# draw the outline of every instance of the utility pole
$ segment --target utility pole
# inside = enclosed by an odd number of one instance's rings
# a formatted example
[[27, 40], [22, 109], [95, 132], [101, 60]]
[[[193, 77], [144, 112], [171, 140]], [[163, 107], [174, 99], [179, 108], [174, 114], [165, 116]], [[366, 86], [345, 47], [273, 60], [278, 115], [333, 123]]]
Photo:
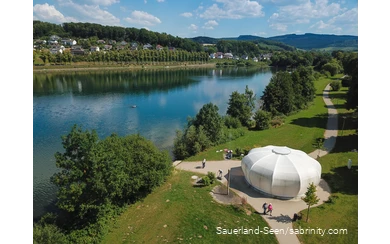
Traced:
[[227, 195], [229, 195], [230, 185], [230, 177], [231, 171], [229, 168], [228, 172], [228, 176], [227, 189]]

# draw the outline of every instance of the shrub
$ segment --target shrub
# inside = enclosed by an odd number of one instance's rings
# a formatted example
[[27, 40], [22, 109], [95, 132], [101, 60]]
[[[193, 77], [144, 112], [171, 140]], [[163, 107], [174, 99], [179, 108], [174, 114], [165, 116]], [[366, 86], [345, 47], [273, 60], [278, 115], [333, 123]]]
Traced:
[[210, 183], [211, 184], [213, 184], [216, 178], [216, 176], [214, 172], [210, 172], [210, 170], [207, 174], [208, 179], [209, 177]]
[[203, 175], [202, 180], [203, 185], [208, 186], [211, 184], [210, 178], [208, 176], [204, 176]]
[[284, 116], [275, 116], [270, 122], [270, 123], [273, 127], [277, 127], [281, 126], [284, 122]]
[[330, 85], [333, 91], [339, 91], [341, 87], [341, 85], [340, 81], [334, 81], [330, 83]]
[[270, 121], [271, 119], [271, 115], [269, 112], [262, 110], [257, 110], [254, 115], [255, 125], [256, 129], [263, 130], [265, 130], [269, 128]]
[[226, 127], [231, 128], [238, 129], [236, 128], [242, 127], [240, 120], [238, 118], [234, 117], [228, 115], [224, 117], [224, 125], [225, 123]]

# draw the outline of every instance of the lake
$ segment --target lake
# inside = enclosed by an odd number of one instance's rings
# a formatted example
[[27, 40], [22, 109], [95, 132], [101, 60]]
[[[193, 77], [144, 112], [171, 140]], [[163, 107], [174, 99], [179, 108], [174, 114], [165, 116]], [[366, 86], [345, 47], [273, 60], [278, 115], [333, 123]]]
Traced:
[[54, 155], [57, 151], [62, 152], [61, 136], [69, 133], [72, 126], [77, 123], [84, 129], [90, 130], [95, 129], [102, 140], [114, 132], [121, 136], [138, 133], [153, 142], [158, 148], [171, 152], [176, 130], [182, 130], [186, 124], [188, 116], [194, 117], [203, 105], [210, 102], [218, 106], [221, 115], [225, 115], [229, 97], [234, 90], [244, 94], [246, 84], [256, 95], [256, 99], [261, 96], [273, 73], [270, 68], [223, 68], [205, 69], [201, 69], [117, 71], [107, 71], [55, 73], [48, 74], [34, 73], [33, 78], [33, 209], [34, 219], [39, 217], [53, 207], [56, 189], [50, 182], [50, 177], [57, 171]]

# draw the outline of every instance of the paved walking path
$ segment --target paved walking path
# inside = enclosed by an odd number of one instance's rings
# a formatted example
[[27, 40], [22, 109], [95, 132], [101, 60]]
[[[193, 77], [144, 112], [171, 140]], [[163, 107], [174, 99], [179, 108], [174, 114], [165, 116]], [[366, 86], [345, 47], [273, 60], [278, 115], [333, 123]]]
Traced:
[[[307, 208], [306, 203], [300, 199], [282, 200], [271, 198], [262, 194], [254, 189], [246, 183], [244, 175], [241, 169], [241, 161], [233, 160], [224, 160], [220, 161], [207, 161], [205, 169], [201, 167], [202, 162], [184, 162], [176, 161], [174, 164], [177, 169], [180, 169], [205, 174], [209, 171], [217, 173], [221, 168], [224, 176], [220, 182], [227, 184], [227, 175], [229, 168], [231, 171], [231, 179], [230, 186], [240, 197], [246, 197], [249, 204], [259, 213], [263, 212], [262, 206], [264, 202], [272, 203], [273, 207], [273, 216], [266, 215], [262, 215], [272, 229], [284, 229], [288, 233], [288, 229], [292, 229], [292, 220], [293, 214]], [[330, 86], [328, 84], [323, 92], [323, 99], [328, 109], [328, 117], [327, 128], [324, 134], [325, 140], [323, 150], [316, 150], [308, 155], [314, 158], [321, 157], [329, 153], [335, 145], [337, 136], [338, 120], [337, 111], [333, 105], [329, 97]], [[316, 206], [327, 200], [330, 195], [330, 188], [324, 180], [321, 180], [317, 188], [317, 196], [321, 199]], [[288, 234], [284, 235], [280, 234], [275, 234], [280, 244], [299, 244], [300, 242], [295, 234]]]

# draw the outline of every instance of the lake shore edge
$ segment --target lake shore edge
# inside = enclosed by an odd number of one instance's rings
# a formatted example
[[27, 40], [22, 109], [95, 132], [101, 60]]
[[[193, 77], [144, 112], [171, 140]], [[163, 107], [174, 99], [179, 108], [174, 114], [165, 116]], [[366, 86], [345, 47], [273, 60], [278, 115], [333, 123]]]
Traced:
[[65, 72], [72, 71], [72, 72], [85, 71], [120, 70], [139, 70], [144, 69], [144, 70], [167, 69], [191, 68], [212, 68], [216, 67], [216, 63], [192, 64], [186, 64], [180, 63], [182, 64], [164, 65], [123, 65], [87, 65], [83, 64], [69, 65], [58, 66], [54, 65], [46, 66], [33, 66], [33, 73], [38, 73]]

